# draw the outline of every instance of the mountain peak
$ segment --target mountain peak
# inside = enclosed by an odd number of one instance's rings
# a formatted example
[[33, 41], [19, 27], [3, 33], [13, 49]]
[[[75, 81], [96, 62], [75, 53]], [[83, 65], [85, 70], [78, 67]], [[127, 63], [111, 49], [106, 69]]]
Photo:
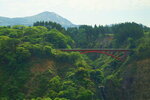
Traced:
[[40, 13], [37, 15], [42, 14], [56, 14], [53, 12], [45, 11]]
[[0, 22], [0, 26], [6, 26], [11, 25], [9, 26], [14, 25], [23, 25], [32, 26], [33, 24], [34, 23], [38, 21], [50, 21], [55, 22], [60, 24], [64, 27], [74, 27], [75, 25], [73, 24], [68, 20], [62, 17], [54, 12], [45, 11], [36, 15], [27, 17], [19, 18], [13, 18], [9, 19], [9, 18], [4, 19], [0, 18], [1, 24]]
[[58, 15], [56, 13], [47, 11], [43, 11], [45, 12], [40, 13], [34, 16], [45, 16], [54, 15]]

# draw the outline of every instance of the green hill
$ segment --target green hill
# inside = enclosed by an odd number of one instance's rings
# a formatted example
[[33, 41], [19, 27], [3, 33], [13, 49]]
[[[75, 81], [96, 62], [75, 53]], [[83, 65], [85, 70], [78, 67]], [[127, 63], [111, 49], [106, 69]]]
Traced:
[[[135, 23], [125, 23], [115, 24], [111, 26], [93, 26], [82, 25], [77, 28], [72, 28], [64, 29], [58, 24], [51, 22], [36, 22], [33, 27], [19, 25], [10, 27], [0, 27], [0, 99], [3, 100], [149, 100], [150, 89], [149, 82], [150, 82], [149, 78], [150, 44], [150, 32], [149, 28]], [[82, 48], [119, 48], [130, 49], [132, 50], [124, 61], [119, 61], [109, 56], [103, 54], [91, 53], [82, 55], [78, 52], [65, 52], [58, 50], [60, 49]]]

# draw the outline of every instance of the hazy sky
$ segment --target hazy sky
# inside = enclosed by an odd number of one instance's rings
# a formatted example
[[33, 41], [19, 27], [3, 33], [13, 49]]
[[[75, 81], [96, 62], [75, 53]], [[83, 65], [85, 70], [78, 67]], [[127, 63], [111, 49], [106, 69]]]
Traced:
[[129, 22], [133, 21], [139, 23], [141, 23], [145, 25], [150, 26], [150, 0], [0, 0], [0, 16], [11, 17], [18, 17], [29, 16], [33, 15], [46, 11], [54, 12], [66, 18], [75, 24], [87, 24], [91, 25], [98, 24], [104, 25], [107, 24], [111, 24], [115, 23], [124, 22], [128, 21]]

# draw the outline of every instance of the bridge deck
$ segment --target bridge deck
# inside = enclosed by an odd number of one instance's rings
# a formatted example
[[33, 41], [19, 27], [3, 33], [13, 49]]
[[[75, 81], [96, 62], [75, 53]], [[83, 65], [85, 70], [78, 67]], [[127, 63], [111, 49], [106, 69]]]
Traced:
[[[127, 55], [127, 52], [132, 51], [128, 49], [59, 49], [57, 50], [66, 51], [79, 51], [81, 54], [90, 53], [92, 52], [104, 54], [112, 57], [118, 60], [122, 60], [123, 57], [124, 59]], [[122, 57], [118, 57], [121, 56], [119, 54], [117, 55], [111, 54], [114, 52], [124, 53], [123, 54], [123, 56]]]
[[66, 51], [131, 51], [128, 49], [59, 49], [57, 50]]

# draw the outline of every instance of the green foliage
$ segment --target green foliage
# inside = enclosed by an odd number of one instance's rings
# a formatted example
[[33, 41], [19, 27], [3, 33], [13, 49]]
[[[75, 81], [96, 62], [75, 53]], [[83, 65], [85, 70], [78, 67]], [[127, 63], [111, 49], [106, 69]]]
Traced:
[[150, 35], [148, 35], [146, 36], [141, 39], [137, 49], [136, 50], [136, 55], [137, 55], [139, 59], [149, 58], [150, 56]]
[[66, 48], [67, 47], [68, 37], [67, 37], [60, 32], [56, 30], [52, 30], [48, 32], [49, 33], [44, 34], [44, 38], [46, 42], [49, 42], [53, 44], [55, 48]]
[[27, 27], [23, 25], [16, 25], [11, 27], [13, 28], [11, 29], [19, 29], [21, 30]]
[[121, 70], [125, 69], [125, 64], [129, 61], [124, 62], [120, 62], [113, 59], [107, 56], [103, 55], [92, 54], [82, 55], [78, 52], [63, 52], [58, 49], [67, 48], [67, 49], [76, 48], [110, 48], [115, 47], [122, 48], [134, 48], [134, 53], [130, 53], [134, 56], [129, 57], [127, 60], [134, 59], [144, 59], [150, 57], [150, 44], [149, 46], [150, 41], [149, 28], [139, 25], [135, 23], [125, 23], [117, 24], [110, 26], [94, 26], [82, 25], [77, 28], [69, 28], [66, 30], [56, 23], [50, 22], [36, 22], [33, 27], [29, 27], [20, 25], [9, 27], [0, 27], [0, 77], [0, 86], [0, 99], [5, 100], [24, 100], [28, 99], [35, 100], [100, 100], [105, 98], [106, 93], [107, 97], [113, 100], [119, 100], [118, 94], [121, 89], [122, 76], [120, 76]]
[[120, 24], [114, 25], [113, 28], [115, 35], [116, 43], [117, 45], [121, 45], [126, 41], [127, 41], [129, 37], [131, 41], [132, 38], [134, 41], [135, 41], [142, 37], [144, 35], [142, 26], [139, 25], [135, 23], [122, 23]]
[[[68, 42], [73, 41], [69, 36], [64, 35], [60, 32], [55, 29], [50, 31], [46, 28], [42, 26], [38, 26], [30, 27], [19, 25], [15, 25], [17, 26], [7, 27], [0, 27], [0, 73], [1, 71], [5, 74], [2, 75], [5, 77], [0, 78], [0, 82], [4, 83], [5, 85], [0, 86], [0, 96], [5, 98], [9, 100], [11, 97], [11, 100], [21, 99], [26, 98], [24, 94], [28, 94], [24, 92], [29, 89], [25, 85], [27, 81], [28, 80], [29, 80], [30, 72], [29, 68], [30, 64], [30, 59], [31, 61], [33, 57], [48, 58], [56, 58], [56, 51], [54, 47], [60, 48], [65, 47], [63, 48], [69, 47], [69, 46]], [[33, 93], [29, 95], [26, 97], [43, 96], [46, 91], [44, 91], [45, 87], [45, 85], [48, 85], [48, 78], [44, 77], [42, 79], [42, 75], [41, 75], [37, 77], [39, 77], [39, 81], [37, 81], [39, 89], [38, 90], [35, 86]], [[52, 80], [53, 83], [56, 80]], [[57, 88], [59, 87], [55, 87], [58, 92]], [[56, 83], [52, 84], [53, 85]]]
[[20, 42], [18, 40], [11, 38], [7, 36], [0, 36], [0, 57], [1, 55], [0, 62], [1, 60], [0, 65], [5, 65], [6, 63], [6, 66], [13, 66], [11, 65], [15, 66], [17, 61], [16, 62], [17, 58], [15, 53], [16, 49], [16, 45]]
[[61, 84], [62, 84], [61, 80], [59, 76], [55, 76], [57, 77], [52, 78], [49, 83], [50, 83], [49, 86], [51, 89], [57, 92], [61, 90]]
[[94, 46], [97, 39], [105, 35], [104, 34], [103, 27], [101, 26], [96, 27], [98, 26], [96, 26], [94, 27], [86, 25], [83, 25], [79, 26], [79, 28], [68, 28], [67, 31], [67, 35], [71, 36], [73, 40], [74, 38], [76, 46], [76, 47], [80, 48], [79, 47], [85, 48], [92, 47]]
[[28, 59], [31, 55], [30, 51], [27, 49], [23, 47], [18, 47], [16, 48], [17, 60], [21, 62], [24, 60]]
[[103, 72], [99, 69], [95, 69], [95, 70], [90, 71], [90, 76], [93, 81], [94, 79], [94, 82], [98, 84], [102, 84], [103, 80], [104, 80], [104, 76]]
[[82, 87], [79, 89], [79, 92], [77, 96], [77, 100], [92, 100], [93, 93], [89, 90], [86, 89]]
[[70, 99], [62, 98], [56, 98], [53, 100], [68, 100]]
[[53, 100], [50, 98], [43, 98], [39, 97], [37, 98], [33, 98], [30, 100]]
[[41, 21], [39, 22], [40, 21], [36, 22], [32, 25], [35, 26], [43, 26], [50, 30], [52, 29], [56, 29], [60, 31], [60, 32], [64, 32], [65, 30], [60, 24], [53, 22], [50, 21], [48, 22]]

